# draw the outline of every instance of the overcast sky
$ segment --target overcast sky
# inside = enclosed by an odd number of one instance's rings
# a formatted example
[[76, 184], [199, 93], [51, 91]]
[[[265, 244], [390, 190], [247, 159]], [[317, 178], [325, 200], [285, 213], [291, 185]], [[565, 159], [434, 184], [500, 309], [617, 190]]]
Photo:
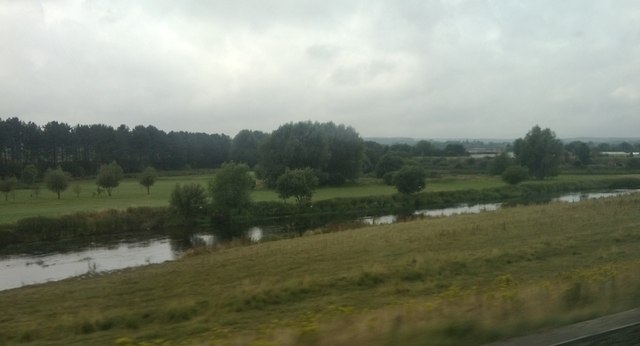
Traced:
[[182, 130], [234, 135], [243, 128], [270, 132], [283, 123], [308, 120], [341, 123], [352, 126], [363, 136], [399, 136], [421, 138], [514, 138], [523, 136], [534, 124], [553, 129], [559, 137], [595, 136], [602, 137], [640, 137], [640, 0], [510, 0], [390, 1], [298, 0], [266, 1], [262, 0], [194, 1], [155, 0], [67, 1], [0, 0], [0, 118], [16, 117], [41, 124], [54, 120], [75, 124], [153, 125], [165, 131]]

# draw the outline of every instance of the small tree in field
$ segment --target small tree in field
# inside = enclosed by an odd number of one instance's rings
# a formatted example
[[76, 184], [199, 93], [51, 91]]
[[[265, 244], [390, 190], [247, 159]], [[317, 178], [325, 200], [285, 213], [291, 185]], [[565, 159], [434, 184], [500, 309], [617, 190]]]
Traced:
[[79, 198], [80, 192], [81, 194], [82, 189], [80, 184], [77, 184], [73, 185], [72, 190], [77, 195], [75, 196]]
[[502, 174], [502, 180], [511, 185], [516, 185], [523, 181], [527, 179], [528, 175], [528, 169], [525, 167], [515, 165], [513, 166], [508, 166]]
[[150, 187], [154, 184], [157, 179], [157, 174], [156, 170], [152, 167], [147, 167], [140, 175], [138, 178], [139, 183], [147, 189], [147, 193], [149, 196], [150, 192]]
[[412, 194], [420, 191], [425, 188], [425, 181], [426, 175], [423, 169], [419, 167], [405, 167], [396, 172], [393, 176], [393, 183], [398, 191], [399, 192], [405, 194]]
[[11, 192], [16, 188], [17, 183], [17, 179], [14, 177], [11, 177], [7, 178], [3, 178], [0, 182], [0, 192], [4, 194], [5, 200], [6, 201], [8, 201], [8, 197]]
[[173, 190], [170, 197], [170, 206], [186, 219], [187, 221], [202, 211], [206, 206], [206, 198], [205, 189], [200, 184], [192, 183], [183, 185], [177, 184], [176, 185]]
[[246, 164], [237, 164], [232, 162], [230, 163], [224, 163], [215, 176], [209, 183], [209, 190], [213, 198], [214, 205], [221, 210], [226, 212], [233, 210], [242, 209], [250, 204], [250, 192], [255, 186], [255, 179], [251, 176], [249, 168]]
[[70, 175], [69, 173], [64, 171], [60, 168], [53, 170], [49, 169], [46, 173], [44, 179], [45, 184], [48, 189], [57, 194], [57, 198], [60, 199], [60, 194], [68, 188], [68, 183]]
[[294, 197], [299, 204], [310, 201], [313, 195], [313, 191], [318, 185], [318, 179], [312, 170], [308, 168], [304, 169], [287, 170], [280, 176], [279, 176], [276, 182], [275, 189], [279, 197], [285, 200], [290, 197]]
[[98, 186], [104, 188], [107, 192], [108, 196], [110, 197], [112, 193], [112, 190], [118, 186], [124, 175], [122, 168], [114, 161], [107, 165], [101, 165], [97, 176], [96, 183]]

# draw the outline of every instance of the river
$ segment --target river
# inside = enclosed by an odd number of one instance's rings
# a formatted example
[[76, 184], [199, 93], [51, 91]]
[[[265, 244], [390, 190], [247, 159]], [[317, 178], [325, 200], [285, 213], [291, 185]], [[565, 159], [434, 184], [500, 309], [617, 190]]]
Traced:
[[[11, 254], [0, 255], [0, 290], [4, 290], [84, 275], [95, 275], [126, 268], [170, 261], [180, 258], [188, 250], [195, 247], [211, 247], [221, 241], [214, 233], [193, 233], [177, 232], [172, 235], [150, 235], [143, 238], [120, 236], [114, 239], [95, 239], [91, 242], [82, 244], [68, 242], [28, 244]], [[364, 217], [349, 221], [351, 223], [371, 225], [389, 224], [421, 217], [445, 217], [462, 214], [486, 212], [498, 210], [502, 204], [462, 205], [445, 209], [417, 210], [411, 215], [389, 215]], [[292, 232], [290, 225], [276, 225], [264, 226], [257, 225], [242, 228], [247, 242], [259, 242], [273, 234]], [[573, 203], [588, 199], [613, 197], [637, 192], [640, 190], [617, 190], [608, 192], [586, 193], [573, 193], [554, 198], [555, 202]]]

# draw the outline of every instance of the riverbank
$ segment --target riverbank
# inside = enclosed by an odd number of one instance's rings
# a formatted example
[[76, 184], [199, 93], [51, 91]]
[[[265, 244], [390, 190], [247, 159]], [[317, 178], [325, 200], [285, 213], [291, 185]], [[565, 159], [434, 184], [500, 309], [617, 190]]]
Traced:
[[[12, 223], [28, 217], [57, 217], [82, 212], [92, 212], [110, 209], [123, 210], [128, 208], [147, 207], [167, 207], [171, 192], [176, 183], [184, 184], [195, 183], [205, 186], [214, 175], [213, 174], [178, 175], [161, 176], [151, 189], [151, 194], [147, 194], [146, 189], [135, 180], [130, 178], [123, 180], [110, 197], [96, 194], [95, 180], [78, 180], [70, 183], [70, 188], [62, 195], [62, 199], [58, 200], [56, 195], [44, 189], [36, 196], [32, 190], [24, 189], [14, 191], [7, 201], [1, 201], [0, 224]], [[337, 187], [323, 187], [316, 190], [313, 197], [315, 202], [339, 198], [361, 198], [373, 196], [390, 196], [396, 193], [395, 188], [384, 184], [376, 179], [362, 178], [358, 183]], [[482, 175], [456, 175], [427, 180], [426, 192], [456, 191], [463, 190], [477, 190], [506, 187], [505, 183], [498, 177]], [[562, 183], [576, 181], [588, 181], [640, 177], [635, 175], [562, 175], [543, 183]], [[251, 194], [253, 202], [280, 202], [276, 192], [259, 185]], [[77, 196], [73, 191], [77, 186], [79, 192]]]
[[0, 225], [0, 248], [11, 245], [42, 241], [53, 241], [83, 238], [106, 234], [160, 232], [165, 228], [198, 225], [204, 227], [215, 225], [222, 231], [222, 237], [231, 239], [242, 235], [237, 224], [244, 224], [275, 221], [296, 224], [292, 230], [302, 232], [307, 229], [327, 223], [331, 220], [345, 220], [355, 217], [382, 215], [392, 213], [411, 213], [417, 209], [431, 209], [451, 207], [460, 204], [500, 203], [521, 204], [547, 202], [562, 193], [584, 191], [640, 188], [640, 178], [627, 176], [602, 179], [566, 180], [529, 182], [514, 186], [503, 186], [478, 189], [469, 189], [429, 191], [411, 195], [398, 194], [326, 199], [303, 205], [272, 201], [256, 202], [249, 208], [231, 215], [222, 221], [215, 217], [215, 211], [202, 210], [187, 221], [174, 213], [167, 207], [133, 207], [122, 210], [113, 209], [64, 215], [57, 217], [29, 217], [10, 224]]
[[210, 343], [231, 344], [307, 344], [330, 345], [365, 344], [479, 344], [634, 307], [639, 286], [640, 241], [636, 228], [640, 221], [640, 196], [632, 195], [618, 198], [587, 201], [575, 204], [557, 204], [514, 207], [482, 214], [432, 219], [282, 240], [203, 253], [174, 262], [91, 277], [85, 277], [0, 292], [0, 306], [4, 306], [0, 326], [0, 341], [8, 343], [85, 344], [140, 344], [144, 342], [178, 344]]

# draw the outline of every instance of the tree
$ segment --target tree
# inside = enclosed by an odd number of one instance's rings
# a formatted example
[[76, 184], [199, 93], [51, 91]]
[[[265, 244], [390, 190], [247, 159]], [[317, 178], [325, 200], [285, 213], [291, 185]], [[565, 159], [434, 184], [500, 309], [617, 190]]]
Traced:
[[156, 170], [152, 167], [147, 167], [140, 175], [138, 178], [139, 183], [147, 189], [147, 193], [149, 196], [150, 192], [150, 187], [154, 184], [157, 179], [157, 174]]
[[537, 179], [541, 180], [549, 176], [554, 176], [558, 174], [558, 168], [563, 156], [563, 146], [560, 140], [556, 139], [555, 133], [547, 128], [543, 130], [537, 125], [528, 132], [524, 138], [517, 139], [514, 143], [514, 152], [516, 157], [516, 161], [521, 165], [527, 167], [530, 174]]
[[11, 192], [16, 188], [17, 183], [17, 179], [14, 177], [11, 177], [7, 178], [3, 178], [0, 182], [0, 192], [3, 193], [5, 197], [5, 201], [8, 201], [8, 197]]
[[492, 160], [490, 167], [490, 174], [495, 175], [501, 175], [511, 163], [511, 159], [508, 157], [506, 153], [502, 153], [498, 155]]
[[57, 198], [60, 199], [60, 194], [67, 189], [70, 176], [68, 172], [63, 171], [59, 166], [56, 170], [49, 169], [45, 174], [44, 181], [47, 188], [53, 192], [57, 194]]
[[409, 166], [401, 169], [393, 175], [393, 183], [398, 191], [399, 192], [405, 194], [412, 194], [420, 191], [425, 188], [425, 182], [426, 174], [422, 168], [413, 166]]
[[228, 212], [232, 210], [244, 208], [249, 205], [251, 201], [250, 196], [250, 192], [255, 186], [255, 180], [250, 173], [249, 167], [245, 164], [238, 164], [231, 162], [229, 163], [224, 163], [215, 176], [209, 183], [209, 190], [214, 201], [214, 205], [223, 211]]
[[79, 196], [82, 190], [82, 188], [80, 184], [75, 184], [74, 186], [73, 184], [72, 191], [77, 195], [75, 196], [79, 198]]
[[123, 177], [124, 173], [121, 167], [114, 161], [107, 165], [101, 165], [96, 180], [96, 184], [106, 190], [109, 197], [111, 196], [112, 190], [118, 186]]
[[23, 168], [21, 179], [22, 183], [23, 183], [28, 186], [33, 186], [35, 183], [38, 174], [38, 170], [35, 165], [31, 164], [29, 164]]
[[240, 131], [232, 140], [230, 150], [230, 159], [236, 162], [245, 163], [250, 167], [254, 167], [258, 163], [260, 156], [260, 145], [266, 138], [268, 134], [258, 131], [245, 130]]
[[508, 166], [504, 171], [501, 176], [503, 181], [511, 185], [516, 185], [523, 181], [527, 179], [528, 175], [528, 171], [525, 167], [517, 165]]
[[290, 197], [294, 197], [299, 204], [310, 201], [313, 195], [313, 191], [318, 185], [318, 179], [312, 170], [308, 168], [302, 169], [287, 170], [277, 179], [275, 189], [278, 194], [278, 196], [284, 200]]
[[444, 155], [447, 156], [463, 156], [467, 155], [467, 153], [466, 149], [462, 144], [456, 143], [454, 144], [447, 144], [444, 150]]
[[314, 170], [320, 179], [320, 184], [331, 184], [338, 185], [343, 183], [347, 180], [355, 180], [359, 175], [362, 164], [364, 147], [362, 140], [353, 128], [329, 123], [298, 122], [286, 124], [278, 128], [266, 139], [261, 147], [261, 158], [260, 163], [267, 185], [274, 186], [278, 177], [284, 173], [286, 169], [299, 169], [310, 168]]
[[373, 141], [364, 141], [364, 150], [363, 169], [364, 173], [369, 173], [374, 172], [378, 162], [384, 154], [386, 150], [386, 146]]
[[568, 144], [565, 148], [569, 154], [570, 152], [574, 159], [574, 166], [585, 166], [591, 162], [591, 150], [589, 146], [585, 143], [580, 141], [575, 141]]
[[326, 182], [330, 185], [343, 185], [347, 180], [354, 181], [359, 177], [362, 169], [362, 163], [364, 156], [364, 145], [362, 140], [354, 129], [343, 125], [338, 125], [331, 122], [321, 125], [323, 132], [327, 139], [328, 148], [330, 155], [326, 163], [321, 169], [327, 176]]
[[185, 220], [189, 220], [206, 208], [206, 197], [205, 190], [200, 184], [192, 183], [183, 185], [176, 184], [170, 196], [170, 206], [185, 218]]
[[413, 154], [417, 156], [428, 156], [432, 155], [436, 152], [436, 148], [435, 147], [431, 142], [424, 140], [419, 140], [415, 145], [413, 149]]
[[404, 164], [403, 159], [398, 155], [394, 153], [389, 153], [382, 156], [378, 162], [376, 166], [376, 176], [380, 178], [384, 177], [388, 173], [393, 172], [400, 169]]

